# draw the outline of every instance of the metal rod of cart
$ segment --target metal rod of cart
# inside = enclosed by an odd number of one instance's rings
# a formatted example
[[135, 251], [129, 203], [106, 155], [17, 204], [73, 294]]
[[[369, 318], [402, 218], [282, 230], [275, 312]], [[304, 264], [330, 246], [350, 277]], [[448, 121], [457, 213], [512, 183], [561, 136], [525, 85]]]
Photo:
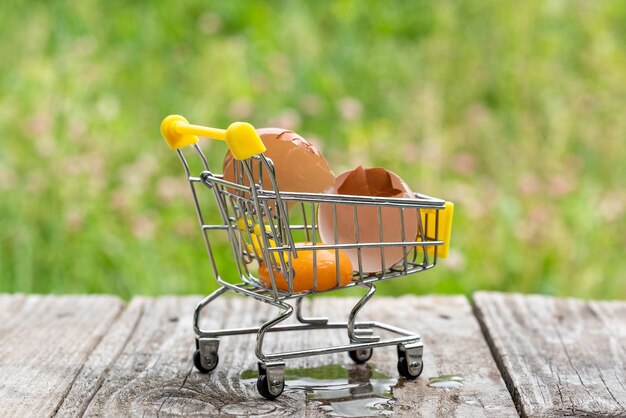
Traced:
[[[284, 390], [285, 360], [346, 351], [355, 363], [365, 363], [371, 358], [374, 347], [397, 346], [399, 374], [409, 379], [417, 379], [423, 368], [423, 345], [419, 334], [386, 323], [357, 321], [358, 313], [374, 295], [376, 282], [407, 276], [434, 268], [442, 254], [447, 254], [451, 225], [452, 205], [444, 200], [416, 193], [414, 198], [390, 198], [314, 193], [303, 193], [280, 191], [272, 161], [263, 154], [264, 147], [250, 125], [231, 125], [227, 131], [188, 124], [181, 116], [170, 116], [163, 121], [161, 130], [170, 147], [176, 150], [186, 174], [214, 277], [220, 287], [198, 303], [193, 320], [197, 348], [193, 358], [195, 366], [200, 372], [208, 373], [217, 367], [220, 338], [239, 334], [256, 334], [256, 351], [259, 373], [257, 388], [266, 399], [276, 399]], [[202, 311], [213, 301], [230, 291], [277, 307], [276, 316], [259, 326], [225, 329], [202, 329], [199, 324]], [[267, 332], [305, 331], [322, 329], [345, 329], [346, 344], [338, 346], [326, 346], [286, 352], [271, 353], [264, 351], [263, 342]], [[352, 308], [346, 321], [332, 321], [328, 318], [308, 318], [302, 314], [302, 300], [309, 295], [359, 286], [366, 292]], [[234, 167], [235, 181], [228, 181], [223, 174], [212, 171], [196, 135], [225, 140], [236, 158]], [[335, 288], [323, 289], [318, 280], [316, 254], [322, 250], [334, 252], [337, 275]], [[305, 290], [295, 290], [293, 262], [303, 251], [312, 252], [313, 286]], [[361, 208], [367, 208], [377, 214], [380, 242], [366, 242], [359, 237]], [[220, 270], [212, 246], [219, 233], [230, 243], [235, 269]], [[337, 231], [339, 210], [345, 213], [347, 207], [351, 212], [356, 239], [351, 243], [339, 242]], [[322, 205], [331, 210], [334, 230], [334, 242], [322, 242], [317, 221], [317, 212]], [[350, 282], [346, 285], [340, 284], [341, 250], [356, 250], [357, 257]], [[401, 240], [384, 240], [383, 209], [387, 217], [391, 209], [402, 232]], [[367, 251], [379, 251], [382, 264], [380, 271], [372, 273], [363, 268], [363, 254]], [[402, 260], [385, 265], [385, 250], [398, 247], [402, 252]], [[418, 226], [416, 235], [406, 236], [402, 227], [408, 217], [415, 217]], [[259, 280], [256, 268], [264, 263], [272, 286]], [[219, 221], [210, 221], [206, 211], [217, 211]], [[281, 324], [295, 313], [296, 324]], [[375, 330], [383, 331], [392, 337], [384, 338], [375, 334]], [[209, 205], [201, 196], [211, 196], [215, 203]], [[279, 280], [285, 280], [288, 286], [279, 286]], [[190, 163], [191, 157], [195, 159], [195, 170]]]

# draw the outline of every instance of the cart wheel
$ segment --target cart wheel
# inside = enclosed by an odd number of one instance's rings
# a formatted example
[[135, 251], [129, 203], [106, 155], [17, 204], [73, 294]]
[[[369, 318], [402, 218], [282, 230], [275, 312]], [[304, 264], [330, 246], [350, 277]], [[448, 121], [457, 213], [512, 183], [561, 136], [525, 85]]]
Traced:
[[217, 366], [219, 362], [219, 355], [216, 354], [214, 361], [211, 366], [211, 367], [208, 368], [203, 366], [201, 362], [201, 355], [199, 350], [194, 351], [193, 360], [194, 365], [199, 372], [204, 373], [208, 373], [214, 370]]
[[348, 351], [349, 357], [357, 364], [363, 364], [367, 362], [372, 356], [373, 352], [373, 348], [365, 348], [361, 349], [353, 350]]
[[398, 346], [398, 358], [397, 369], [400, 375], [410, 380], [414, 380], [421, 374], [423, 370], [422, 347], [421, 343], [416, 347], [410, 346], [408, 347], [402, 344]]
[[263, 397], [269, 400], [274, 400], [281, 395], [284, 389], [284, 363], [278, 367], [273, 367], [270, 372], [271, 380], [268, 376], [268, 366], [260, 362], [258, 365], [259, 375], [257, 382], [257, 390]]
[[260, 375], [257, 381], [257, 389], [260, 394], [265, 398], [269, 400], [274, 400], [282, 393], [284, 388], [284, 384], [280, 386], [280, 391], [276, 394], [271, 393], [268, 386], [268, 382], [267, 375]]
[[420, 360], [417, 364], [413, 362], [410, 368], [408, 364], [406, 358], [403, 357], [398, 360], [397, 367], [399, 374], [407, 379], [412, 380], [417, 379], [422, 372], [423, 368], [423, 362]]

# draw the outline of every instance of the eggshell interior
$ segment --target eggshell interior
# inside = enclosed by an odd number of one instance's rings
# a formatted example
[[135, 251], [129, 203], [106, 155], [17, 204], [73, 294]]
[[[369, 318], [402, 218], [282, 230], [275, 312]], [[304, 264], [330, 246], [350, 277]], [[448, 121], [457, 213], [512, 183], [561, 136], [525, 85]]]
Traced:
[[[404, 209], [402, 218], [399, 208], [382, 207], [379, 218], [378, 207], [368, 206], [357, 206], [357, 211], [359, 243], [370, 243], [413, 241], [418, 231], [417, 209]], [[333, 185], [324, 193], [369, 196], [414, 198], [412, 191], [402, 179], [394, 173], [382, 168], [365, 169], [361, 167], [337, 175]], [[353, 206], [340, 204], [336, 204], [336, 224], [334, 220], [332, 204], [320, 204], [318, 211], [318, 228], [323, 242], [346, 244], [357, 242], [357, 231]], [[344, 249], [350, 259], [355, 270], [359, 271], [359, 264], [365, 273], [379, 272], [392, 266], [403, 259], [404, 253], [402, 246], [392, 246], [383, 248], [362, 248], [360, 263], [357, 249]], [[405, 247], [407, 255], [412, 251], [412, 247]], [[382, 240], [380, 229], [382, 225]]]
[[[272, 160], [275, 170], [278, 187], [280, 191], [316, 193], [321, 193], [333, 184], [334, 174], [326, 161], [317, 149], [296, 133], [280, 128], [262, 128], [256, 130], [267, 148], [264, 155]], [[271, 179], [264, 166], [260, 180], [258, 170], [259, 162], [253, 159], [253, 177], [256, 184], [262, 179], [262, 190], [273, 190]], [[229, 150], [225, 157], [223, 167], [224, 179], [235, 183], [235, 162]], [[249, 185], [248, 177], [244, 173], [242, 184]]]

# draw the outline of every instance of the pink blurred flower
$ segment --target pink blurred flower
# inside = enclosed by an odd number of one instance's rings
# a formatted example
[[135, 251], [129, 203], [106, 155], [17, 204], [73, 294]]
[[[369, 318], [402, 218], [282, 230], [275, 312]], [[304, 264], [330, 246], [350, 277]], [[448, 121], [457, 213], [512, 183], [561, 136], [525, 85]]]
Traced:
[[574, 174], [570, 175], [557, 175], [551, 177], [548, 183], [548, 192], [551, 196], [556, 197], [561, 197], [566, 195], [572, 192], [575, 187], [576, 178]]
[[521, 194], [528, 195], [534, 195], [540, 192], [541, 188], [541, 182], [535, 174], [531, 173], [526, 173], [521, 176], [518, 180], [517, 187]]
[[482, 218], [492, 211], [498, 200], [498, 194], [497, 189], [484, 185], [480, 187], [474, 184], [457, 183], [450, 186], [447, 198], [456, 203], [470, 219], [478, 219]]
[[87, 131], [87, 127], [85, 123], [79, 120], [70, 120], [68, 124], [67, 130], [67, 134], [69, 138], [75, 142], [86, 142], [85, 135]]
[[306, 115], [313, 116], [317, 115], [323, 110], [324, 104], [322, 100], [319, 96], [315, 95], [306, 95], [300, 99], [300, 106], [302, 110]]
[[253, 104], [252, 100], [248, 97], [241, 97], [236, 99], [232, 102], [230, 106], [229, 111], [230, 116], [234, 119], [245, 119], [249, 118], [253, 111]]
[[139, 216], [132, 220], [131, 228], [136, 237], [140, 239], [148, 239], [152, 237], [156, 228], [155, 223], [149, 217], [145, 216]]
[[187, 183], [181, 180], [181, 177], [175, 176], [161, 178], [157, 183], [157, 193], [158, 197], [166, 203], [168, 203], [178, 199], [185, 199], [189, 197], [189, 189]]
[[274, 118], [270, 120], [270, 125], [281, 128], [291, 130], [295, 130], [300, 126], [301, 118], [299, 113], [294, 109], [287, 108], [289, 109], [284, 109], [281, 113]]
[[130, 201], [129, 194], [123, 190], [119, 189], [113, 191], [110, 196], [110, 205], [112, 209], [118, 212], [123, 213], [127, 212], [130, 206]]
[[554, 220], [554, 214], [552, 208], [547, 206], [535, 205], [528, 212], [527, 216], [519, 221], [516, 225], [514, 231], [515, 235], [520, 239], [524, 241], [528, 241], [545, 235], [550, 229], [550, 225]]
[[488, 123], [491, 119], [491, 115], [489, 110], [483, 105], [479, 103], [476, 103], [471, 105], [466, 109], [465, 113], [465, 117], [470, 127], [475, 128], [482, 126]]
[[155, 156], [151, 154], [143, 154], [133, 162], [124, 166], [119, 169], [119, 174], [125, 186], [138, 193], [143, 191], [151, 176], [155, 173], [159, 166], [158, 162]]
[[473, 174], [475, 170], [476, 162], [474, 156], [470, 154], [466, 153], [462, 153], [457, 155], [454, 157], [452, 166], [455, 171], [460, 174], [465, 175], [469, 175]]
[[609, 191], [600, 198], [598, 206], [599, 209], [599, 213], [604, 220], [609, 221], [614, 221], [624, 216], [626, 209], [626, 197], [624, 192], [618, 191]]
[[186, 219], [177, 222], [175, 228], [176, 234], [182, 237], [193, 237], [197, 233], [199, 226], [198, 222], [191, 219]]
[[31, 172], [33, 173], [28, 174], [26, 178], [26, 190], [30, 193], [35, 195], [40, 193], [48, 183], [47, 178], [36, 172]]
[[534, 205], [530, 210], [528, 218], [532, 225], [539, 227], [543, 227], [548, 225], [552, 219], [552, 215], [550, 210], [546, 206]]
[[448, 256], [446, 260], [446, 268], [455, 271], [463, 271], [466, 266], [466, 259], [463, 253], [457, 249], [453, 248], [450, 248]]
[[410, 163], [414, 163], [420, 159], [420, 148], [417, 144], [410, 142], [406, 142], [402, 148], [402, 156], [405, 162]]
[[360, 101], [355, 98], [351, 97], [344, 97], [337, 102], [338, 109], [341, 116], [344, 120], [352, 120], [356, 119], [360, 117], [362, 113], [363, 107]]
[[65, 224], [68, 229], [73, 232], [80, 230], [83, 225], [84, 221], [84, 215], [82, 211], [75, 207], [72, 207], [65, 212]]
[[36, 136], [46, 135], [50, 133], [52, 129], [53, 121], [52, 115], [48, 112], [37, 112], [30, 117], [27, 121], [26, 126], [26, 130], [29, 135], [38, 135]]

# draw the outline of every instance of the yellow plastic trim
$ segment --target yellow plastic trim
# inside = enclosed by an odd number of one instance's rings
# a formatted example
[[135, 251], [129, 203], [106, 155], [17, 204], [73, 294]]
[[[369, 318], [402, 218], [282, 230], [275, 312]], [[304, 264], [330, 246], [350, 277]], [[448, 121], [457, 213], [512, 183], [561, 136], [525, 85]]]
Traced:
[[[261, 233], [261, 229], [259, 224], [254, 225], [248, 220], [247, 227], [243, 218], [239, 218], [236, 223], [238, 228], [243, 232], [247, 230], [250, 234], [252, 245], [247, 244], [247, 248], [248, 252], [256, 254], [260, 261], [263, 261], [262, 251], [263, 245]], [[279, 266], [280, 263], [280, 256], [278, 252], [273, 254], [274, 259]], [[276, 247], [276, 242], [272, 239], [268, 239], [270, 247]], [[271, 228], [269, 225], [265, 225], [266, 232], [271, 232]]]
[[240, 160], [246, 159], [267, 150], [255, 129], [251, 124], [244, 122], [233, 122], [226, 130], [190, 124], [184, 117], [177, 115], [169, 115], [161, 122], [161, 133], [171, 149], [177, 149], [194, 144], [198, 141], [199, 136], [225, 141], [235, 159]]
[[175, 150], [194, 144], [198, 142], [198, 136], [187, 134], [179, 130], [183, 126], [186, 124], [188, 125], [188, 121], [184, 117], [177, 115], [170, 115], [163, 119], [160, 127], [161, 133], [170, 148]]
[[226, 142], [234, 158], [238, 160], [246, 159], [266, 151], [266, 147], [265, 146], [255, 129], [251, 124], [244, 122], [234, 122], [226, 129]]
[[[439, 258], [447, 258], [448, 256], [451, 236], [452, 223], [454, 208], [454, 204], [451, 202], [445, 202], [445, 206], [443, 210], [439, 209], [439, 216], [437, 224], [432, 221], [437, 215], [435, 209], [421, 209], [422, 226], [426, 224], [426, 216], [428, 215], [431, 220], [425, 232], [427, 237], [435, 237], [438, 228], [439, 240], [443, 241], [443, 245], [439, 246], [437, 254]], [[427, 247], [427, 254], [434, 255], [435, 247], [431, 246]], [[421, 236], [418, 236], [418, 241], [421, 241]], [[418, 248], [423, 249], [423, 247]]]

